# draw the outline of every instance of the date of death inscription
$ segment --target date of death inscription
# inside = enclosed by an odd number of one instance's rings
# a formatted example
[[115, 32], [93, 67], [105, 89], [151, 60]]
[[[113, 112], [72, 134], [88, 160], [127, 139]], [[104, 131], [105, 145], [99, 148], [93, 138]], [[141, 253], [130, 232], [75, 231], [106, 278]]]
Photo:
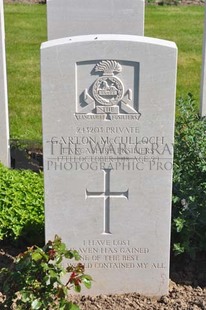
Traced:
[[151, 252], [149, 248], [145, 247], [136, 247], [131, 245], [129, 240], [84, 240], [82, 246], [83, 247], [78, 248], [78, 251], [81, 256], [81, 259], [84, 264], [86, 268], [103, 269], [139, 269], [143, 270], [154, 269], [165, 269], [166, 265], [162, 262], [156, 261], [151, 261]]
[[47, 170], [63, 170], [67, 171], [74, 170], [101, 170], [105, 169], [116, 170], [142, 170], [146, 169], [153, 170], [172, 170], [173, 144], [168, 142], [164, 136], [152, 135], [142, 135], [138, 127], [84, 127], [82, 128], [78, 127], [72, 130], [73, 135], [63, 136], [53, 136], [46, 140], [47, 155], [45, 160]]

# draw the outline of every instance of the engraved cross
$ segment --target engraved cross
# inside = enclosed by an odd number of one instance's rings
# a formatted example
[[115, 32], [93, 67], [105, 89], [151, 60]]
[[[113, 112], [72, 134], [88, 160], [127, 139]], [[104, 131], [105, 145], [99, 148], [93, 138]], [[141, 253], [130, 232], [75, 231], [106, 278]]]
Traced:
[[128, 199], [129, 194], [129, 190], [128, 190], [124, 192], [114, 192], [110, 191], [110, 175], [111, 169], [105, 169], [103, 170], [104, 174], [104, 190], [100, 192], [94, 192], [88, 191], [86, 188], [86, 199], [89, 198], [104, 198], [104, 215], [103, 230], [103, 234], [111, 234], [110, 229], [110, 198], [124, 198]]

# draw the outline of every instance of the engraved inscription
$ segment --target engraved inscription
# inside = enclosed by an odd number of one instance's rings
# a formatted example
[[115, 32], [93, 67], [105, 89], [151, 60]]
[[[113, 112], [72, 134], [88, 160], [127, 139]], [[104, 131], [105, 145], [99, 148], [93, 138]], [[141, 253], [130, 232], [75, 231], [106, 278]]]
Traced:
[[94, 240], [83, 240], [82, 247], [78, 248], [78, 252], [79, 252], [86, 268], [105, 269], [131, 269], [146, 270], [150, 269], [163, 270], [166, 268], [166, 264], [161, 261], [159, 262], [151, 259], [151, 252], [149, 248], [145, 247], [140, 247], [132, 245], [130, 240], [100, 239]]
[[87, 126], [85, 127], [76, 127], [74, 134], [67, 136], [54, 136], [49, 140], [47, 141], [49, 149], [50, 157], [47, 158], [46, 169], [67, 171], [76, 170], [85, 171], [89, 170], [94, 171], [108, 169], [118, 171], [154, 171], [171, 171], [173, 167], [172, 155], [173, 153], [173, 143], [167, 143], [166, 137], [162, 136], [149, 136], [141, 134], [140, 127], [117, 127], [111, 126], [103, 127], [104, 126], [97, 127]]
[[[139, 74], [139, 64], [130, 62], [129, 64], [123, 60], [121, 64], [115, 60], [104, 60], [97, 62], [89, 62], [85, 64], [85, 62], [79, 63], [77, 65], [77, 76], [78, 92], [77, 99], [75, 116], [77, 120], [85, 119], [90, 120], [90, 119], [107, 120], [123, 119], [132, 120], [138, 120], [140, 116], [137, 100], [138, 100], [138, 89], [136, 81]], [[88, 68], [88, 76], [81, 72], [81, 67]], [[87, 81], [88, 82], [78, 82], [78, 76], [81, 76], [82, 81], [82, 74]], [[132, 74], [135, 75], [128, 84], [128, 79]], [[89, 70], [92, 72], [89, 80]], [[87, 86], [83, 90], [81, 85]], [[100, 76], [95, 80], [97, 73]], [[116, 75], [122, 73], [121, 76], [117, 77]], [[124, 70], [127, 77], [124, 77]], [[89, 86], [88, 83], [92, 83]]]
[[110, 198], [112, 197], [120, 198], [124, 198], [128, 199], [129, 191], [130, 190], [128, 190], [124, 192], [114, 192], [110, 191], [110, 169], [104, 169], [104, 190], [101, 192], [91, 192], [86, 189], [86, 198], [104, 198], [104, 219], [103, 230], [103, 234], [111, 234], [110, 229]]

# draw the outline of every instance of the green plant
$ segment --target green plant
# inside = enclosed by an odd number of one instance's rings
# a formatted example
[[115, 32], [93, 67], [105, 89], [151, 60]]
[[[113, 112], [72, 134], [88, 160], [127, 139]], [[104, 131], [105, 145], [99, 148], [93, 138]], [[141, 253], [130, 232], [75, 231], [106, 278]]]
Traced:
[[26, 171], [21, 171], [9, 169], [0, 164], [0, 240], [12, 239], [13, 240], [21, 239], [28, 244], [34, 244], [38, 243], [44, 239], [44, 206], [43, 183], [43, 173], [38, 174], [28, 170]]
[[[50, 241], [42, 248], [34, 246], [30, 248], [25, 252], [17, 256], [13, 263], [11, 268], [3, 268], [0, 273], [1, 284], [3, 282], [2, 292], [6, 297], [3, 302], [4, 309], [11, 309], [15, 305], [16, 309], [21, 310], [33, 309], [48, 310], [65, 310], [69, 309], [73, 310], [80, 309], [77, 306], [68, 300], [68, 292], [72, 287], [76, 292], [80, 292], [81, 288], [81, 284], [85, 284], [86, 288], [90, 288], [92, 279], [89, 275], [84, 274], [84, 266], [79, 262], [75, 267], [72, 263], [65, 268], [63, 265], [63, 259], [73, 259], [78, 260], [81, 258], [76, 250], [68, 250], [60, 238], [56, 236], [53, 242]], [[70, 274], [65, 285], [62, 281], [62, 276], [68, 273]]]
[[173, 248], [176, 254], [186, 253], [187, 254], [194, 258], [200, 252], [206, 252], [205, 243], [206, 245], [206, 181], [206, 120], [200, 118], [196, 112], [195, 101], [190, 93], [186, 99], [180, 98], [177, 103], [178, 117], [176, 122], [175, 143], [174, 170], [174, 175], [173, 182], [174, 186], [173, 191], [173, 213], [172, 232]]

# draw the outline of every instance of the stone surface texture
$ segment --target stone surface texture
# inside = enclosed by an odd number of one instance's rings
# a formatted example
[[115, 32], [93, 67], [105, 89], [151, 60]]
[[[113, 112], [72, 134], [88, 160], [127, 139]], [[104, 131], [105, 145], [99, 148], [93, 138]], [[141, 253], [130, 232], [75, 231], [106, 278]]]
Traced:
[[10, 162], [9, 141], [9, 131], [8, 110], [8, 102], [7, 85], [6, 66], [5, 45], [5, 40], [4, 19], [4, 15], [3, 0], [0, 0], [0, 112], [1, 110], [0, 117], [0, 162], [7, 166], [10, 166]]
[[48, 40], [56, 39], [71, 36], [97, 34], [117, 34], [140, 35], [144, 35], [144, 0], [107, 0], [103, 1], [97, 0], [47, 0], [47, 13], [48, 35]]
[[151, 296], [160, 296], [167, 293], [169, 272], [172, 172], [175, 90], [176, 84], [176, 45], [172, 42], [142, 37], [121, 35], [101, 35], [67, 38], [43, 43], [41, 53], [44, 156], [46, 222], [46, 239], [52, 239], [56, 233], [70, 246], [79, 249], [86, 267], [95, 280], [91, 294], [123, 293], [132, 291]]

